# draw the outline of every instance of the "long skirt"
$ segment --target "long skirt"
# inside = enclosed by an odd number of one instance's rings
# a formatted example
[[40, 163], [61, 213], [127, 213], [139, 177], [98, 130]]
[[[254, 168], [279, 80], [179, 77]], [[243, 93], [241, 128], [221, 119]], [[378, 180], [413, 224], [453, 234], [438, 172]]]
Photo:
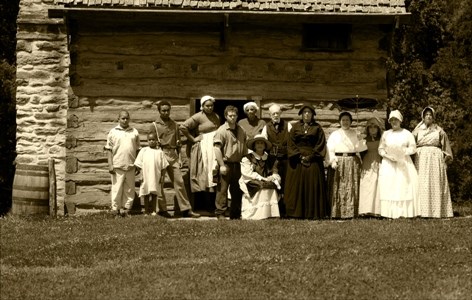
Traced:
[[363, 158], [362, 165], [360, 182], [359, 195], [359, 215], [367, 215], [380, 216], [380, 195], [379, 191], [378, 182], [379, 167], [381, 158], [378, 152], [373, 153], [369, 153]]
[[280, 217], [278, 205], [278, 195], [276, 189], [260, 189], [251, 197], [248, 193], [244, 193], [242, 199], [242, 204], [241, 215], [242, 219], [251, 220], [260, 220], [270, 218], [276, 218]]
[[329, 198], [331, 201], [331, 218], [352, 218], [358, 216], [359, 198], [359, 193], [360, 175], [361, 171], [359, 158], [356, 156], [338, 156], [338, 164], [336, 169], [329, 168], [328, 175]]
[[402, 217], [409, 218], [414, 217], [419, 215], [417, 191], [417, 186], [418, 176], [414, 164], [409, 156], [405, 156], [404, 160], [396, 162], [393, 162], [388, 159], [384, 158], [381, 163], [379, 170], [380, 207], [381, 216], [389, 218], [398, 218]]
[[416, 168], [418, 171], [418, 191], [419, 213], [421, 217], [439, 218], [446, 217], [452, 217], [453, 215], [452, 205], [449, 187], [446, 170], [446, 166], [441, 149], [434, 147], [423, 147], [418, 148], [415, 164]]
[[323, 160], [317, 160], [306, 167], [300, 163], [298, 158], [290, 158], [288, 164], [285, 185], [285, 200], [287, 217], [309, 219], [320, 219], [329, 217], [329, 207], [327, 199], [326, 183], [323, 164]]

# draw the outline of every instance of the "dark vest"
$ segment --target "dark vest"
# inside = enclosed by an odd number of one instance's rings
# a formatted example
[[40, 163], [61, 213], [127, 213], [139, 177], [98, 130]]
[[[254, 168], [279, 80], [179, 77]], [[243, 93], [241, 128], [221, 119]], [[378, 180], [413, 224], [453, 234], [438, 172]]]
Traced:
[[279, 158], [286, 158], [287, 152], [287, 147], [289, 136], [288, 127], [288, 123], [284, 120], [281, 119], [277, 131], [274, 125], [272, 121], [271, 121], [266, 124], [268, 139], [273, 145], [273, 146], [270, 152], [271, 155], [275, 155]]
[[273, 168], [277, 166], [277, 162], [275, 157], [270, 155], [268, 156], [267, 160], [263, 161], [261, 158], [261, 160], [257, 160], [255, 156], [251, 153], [250, 153], [246, 155], [246, 156], [253, 166], [253, 170], [263, 177], [267, 177], [273, 174]]

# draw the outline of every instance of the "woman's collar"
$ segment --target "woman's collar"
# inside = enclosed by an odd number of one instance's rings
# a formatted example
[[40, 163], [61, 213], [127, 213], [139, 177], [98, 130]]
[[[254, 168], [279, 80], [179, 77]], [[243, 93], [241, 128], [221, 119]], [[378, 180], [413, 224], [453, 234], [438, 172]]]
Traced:
[[263, 152], [265, 153], [261, 156], [256, 153], [257, 152], [252, 152], [256, 159], [259, 160], [262, 158], [262, 160], [267, 160], [268, 156], [267, 152]]

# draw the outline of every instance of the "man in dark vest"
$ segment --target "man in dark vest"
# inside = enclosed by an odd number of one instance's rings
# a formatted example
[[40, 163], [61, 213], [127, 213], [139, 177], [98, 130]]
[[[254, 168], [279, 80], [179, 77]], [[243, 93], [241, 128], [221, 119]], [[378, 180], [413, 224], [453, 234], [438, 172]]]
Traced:
[[[284, 192], [285, 175], [286, 173], [288, 160], [287, 159], [287, 148], [289, 136], [289, 132], [292, 126], [289, 122], [281, 119], [282, 111], [280, 105], [274, 104], [269, 107], [269, 112], [271, 121], [266, 124], [262, 130], [262, 134], [271, 142], [273, 146], [269, 154], [276, 157], [278, 161], [278, 171], [282, 181], [281, 184], [281, 191]], [[281, 217], [284, 217], [286, 212], [283, 194], [281, 194], [282, 196], [279, 202], [279, 208]]]

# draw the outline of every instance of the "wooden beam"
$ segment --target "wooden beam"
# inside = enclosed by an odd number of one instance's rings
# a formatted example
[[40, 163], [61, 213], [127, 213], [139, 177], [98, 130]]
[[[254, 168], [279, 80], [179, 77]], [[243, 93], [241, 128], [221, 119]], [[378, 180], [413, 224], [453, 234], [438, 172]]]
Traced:
[[74, 16], [78, 17], [93, 14], [102, 14], [106, 15], [127, 14], [138, 20], [148, 16], [157, 22], [160, 17], [168, 16], [172, 16], [170, 20], [177, 16], [182, 16], [184, 21], [193, 16], [202, 22], [218, 21], [220, 15], [231, 15], [232, 19], [236, 17], [235, 22], [241, 22], [248, 20], [255, 20], [266, 17], [271, 20], [283, 22], [287, 21], [294, 22], [306, 22], [337, 23], [341, 22], [352, 23], [390, 24], [395, 23], [397, 17], [399, 23], [409, 23], [411, 13], [342, 13], [294, 11], [256, 11], [250, 10], [246, 11], [238, 10], [192, 10], [170, 9], [150, 9], [106, 8], [63, 7], [65, 8], [52, 8], [48, 10], [48, 14], [49, 18], [62, 18], [66, 12], [74, 13]]
[[48, 162], [49, 176], [49, 215], [54, 218], [56, 218], [57, 214], [57, 193], [56, 195], [57, 189], [56, 177], [55, 168], [55, 160], [51, 157]]
[[227, 51], [229, 47], [230, 30], [229, 19], [229, 14], [225, 13], [224, 15], [223, 28], [222, 28], [220, 45], [222, 49], [222, 50]]

